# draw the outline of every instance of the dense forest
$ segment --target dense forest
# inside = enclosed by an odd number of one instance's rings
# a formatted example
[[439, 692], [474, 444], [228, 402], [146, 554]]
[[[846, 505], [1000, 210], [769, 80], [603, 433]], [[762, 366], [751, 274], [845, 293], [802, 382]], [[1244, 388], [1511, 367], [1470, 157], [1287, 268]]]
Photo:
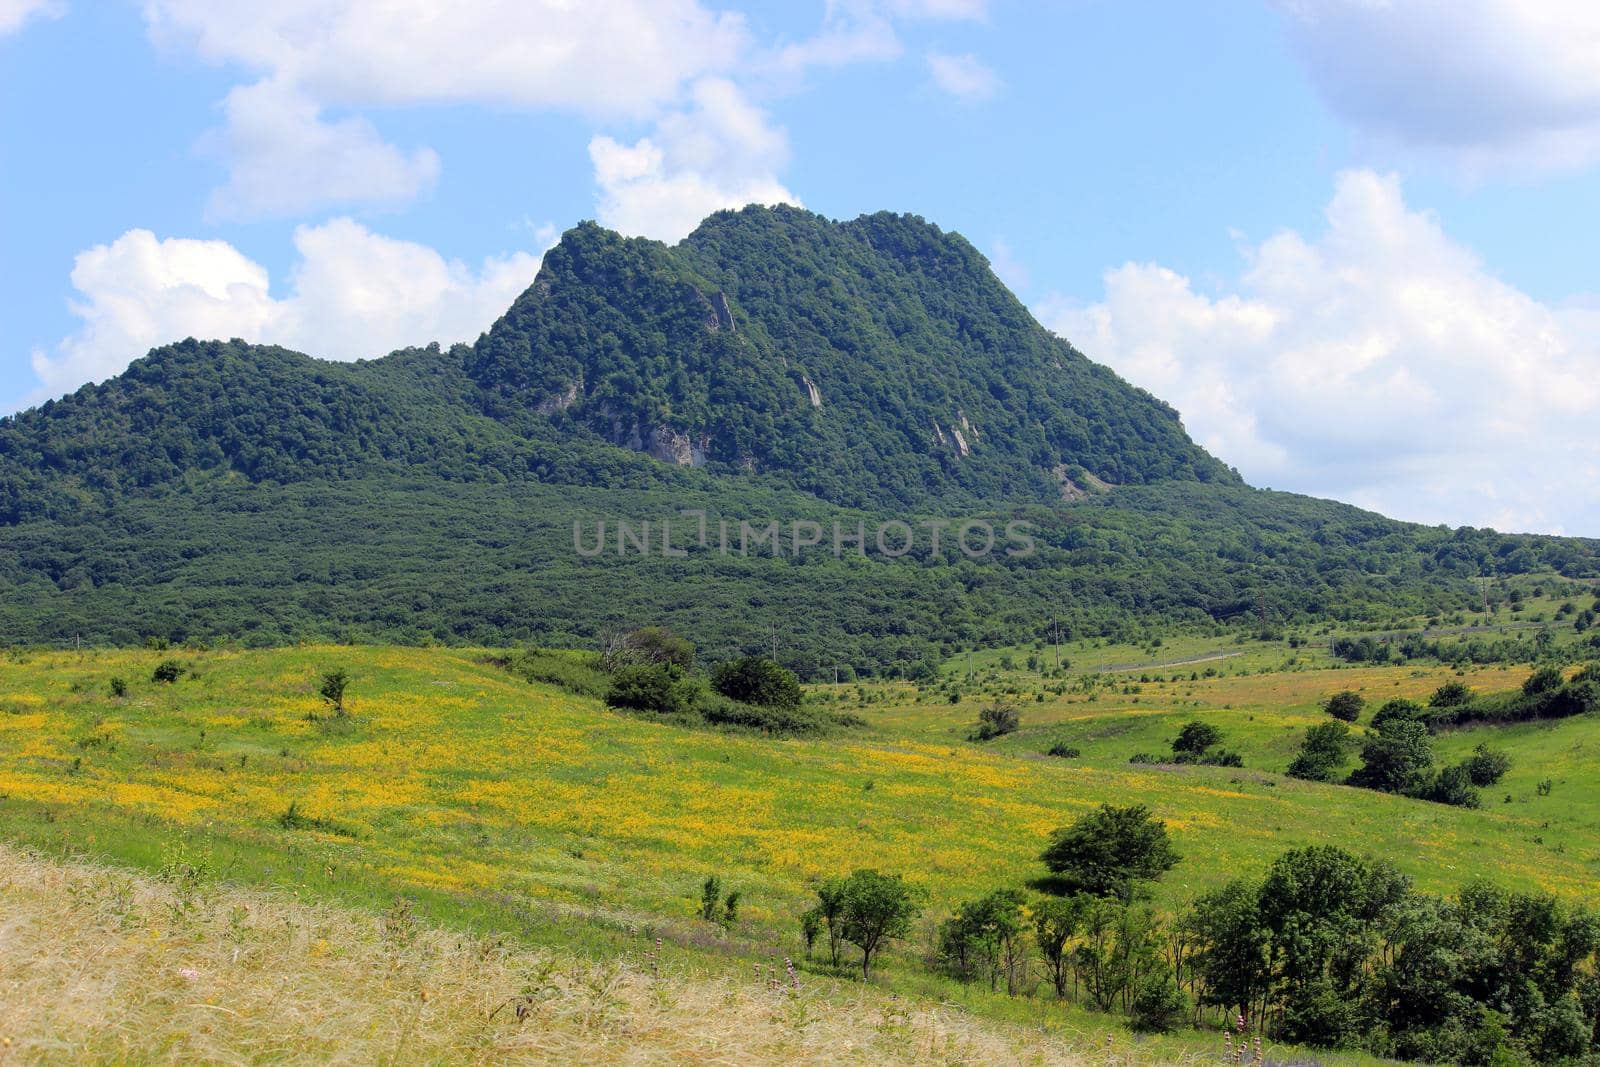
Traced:
[[[586, 223], [566, 234], [517, 303], [473, 345], [421, 347], [347, 365], [236, 341], [184, 341], [155, 350], [114, 379], [0, 421], [0, 641], [230, 639], [262, 645], [303, 638], [585, 645], [603, 630], [662, 622], [728, 654], [772, 647], [793, 667], [913, 672], [960, 647], [1033, 639], [1058, 620], [1076, 633], [1113, 636], [1148, 625], [1375, 618], [1470, 605], [1476, 577], [1553, 570], [1577, 578], [1600, 574], [1594, 541], [1412, 526], [1330, 502], [1252, 489], [1186, 437], [1176, 412], [1040, 328], [967, 241], [913, 217], [878, 214], [839, 224], [791, 207], [715, 214], [679, 246], [628, 239]], [[726, 519], [818, 522], [983, 518], [1031, 523], [1040, 551], [978, 560], [924, 543], [900, 559], [835, 558], [829, 551], [731, 558], [692, 548], [684, 559], [575, 553], [573, 526], [668, 519], [688, 508]]]

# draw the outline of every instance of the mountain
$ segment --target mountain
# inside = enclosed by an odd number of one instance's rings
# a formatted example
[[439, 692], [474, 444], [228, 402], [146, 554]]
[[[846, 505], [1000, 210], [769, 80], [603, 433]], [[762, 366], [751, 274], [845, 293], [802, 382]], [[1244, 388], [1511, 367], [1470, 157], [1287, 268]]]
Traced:
[[[1469, 603], [1473, 576], [1554, 568], [1572, 576], [1596, 574], [1595, 542], [1415, 527], [1328, 502], [1254, 490], [1188, 438], [1175, 411], [1041, 328], [965, 239], [910, 216], [876, 214], [841, 223], [785, 206], [715, 214], [677, 246], [621, 237], [588, 222], [564, 234], [527, 289], [475, 344], [407, 349], [358, 363], [329, 363], [279, 348], [193, 339], [154, 350], [118, 377], [0, 421], [0, 640], [232, 637], [260, 643], [300, 638], [583, 642], [604, 627], [666, 620], [720, 650], [752, 646], [782, 623], [792, 657], [877, 667], [925, 660], [970, 643], [1032, 639], [1053, 618], [1100, 632], [1178, 621], [1210, 625], [1248, 617], [1366, 617]], [[573, 526], [673, 516], [686, 507], [723, 517], [818, 521], [983, 516], [1034, 523], [1042, 550], [1026, 558], [979, 562], [921, 545], [900, 560], [805, 557], [582, 558], [573, 552]]]

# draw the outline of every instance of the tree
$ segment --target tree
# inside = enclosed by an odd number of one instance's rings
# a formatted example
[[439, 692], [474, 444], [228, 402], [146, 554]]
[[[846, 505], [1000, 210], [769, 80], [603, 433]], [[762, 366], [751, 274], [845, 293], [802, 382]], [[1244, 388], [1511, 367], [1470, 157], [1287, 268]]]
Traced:
[[1086, 897], [1051, 897], [1038, 902], [1032, 908], [1036, 944], [1047, 974], [1058, 997], [1065, 997], [1070, 963], [1066, 947], [1077, 932], [1082, 920]]
[[1433, 768], [1433, 755], [1427, 729], [1421, 722], [1400, 718], [1393, 718], [1383, 723], [1376, 732], [1369, 733], [1362, 750], [1363, 765], [1351, 773], [1347, 784], [1388, 792], [1414, 795], [1427, 785]]
[[348, 675], [342, 668], [323, 674], [318, 694], [330, 705], [336, 715], [341, 716], [345, 714], [344, 698], [349, 682]]
[[980, 711], [978, 724], [969, 739], [977, 741], [985, 741], [1016, 731], [1020, 725], [1020, 716], [1016, 705], [1007, 701], [1000, 700]]
[[1119, 807], [1103, 804], [1100, 808], [1079, 818], [1071, 826], [1055, 830], [1041, 858], [1066, 894], [1080, 892], [1127, 901], [1133, 899], [1141, 882], [1158, 879], [1178, 861], [1163, 823], [1153, 818], [1148, 808], [1142, 805]]
[[1423, 722], [1426, 715], [1425, 709], [1415, 701], [1402, 698], [1397, 698], [1384, 703], [1373, 716], [1370, 725], [1373, 729], [1381, 730], [1386, 723], [1397, 720]]
[[1259, 886], [1237, 879], [1199, 898], [1193, 906], [1189, 920], [1198, 942], [1192, 964], [1202, 980], [1203, 1002], [1232, 1010], [1249, 1017], [1270, 984], [1269, 933], [1260, 920], [1258, 903]]
[[1365, 706], [1366, 700], [1354, 691], [1346, 690], [1333, 695], [1324, 703], [1324, 710], [1334, 717], [1346, 722], [1356, 722]]
[[1436, 708], [1446, 708], [1459, 707], [1471, 703], [1475, 695], [1472, 689], [1460, 681], [1450, 681], [1440, 686], [1431, 696], [1429, 700], [1429, 706]]
[[711, 681], [716, 691], [734, 700], [757, 705], [780, 707], [794, 707], [800, 704], [803, 696], [798, 678], [795, 674], [770, 659], [756, 656], [748, 656], [719, 664], [713, 671]]
[[686, 710], [689, 704], [689, 690], [677, 668], [669, 664], [653, 664], [642, 663], [619, 667], [614, 673], [605, 699], [608, 706], [664, 714], [675, 714]]
[[163, 661], [157, 665], [152, 674], [152, 680], [157, 683], [168, 684], [175, 683], [184, 671], [177, 661], [168, 659]]
[[1473, 755], [1463, 764], [1473, 785], [1480, 787], [1487, 787], [1497, 784], [1511, 766], [1511, 758], [1502, 751], [1490, 748], [1485, 744], [1480, 743], [1474, 750]]
[[650, 626], [631, 631], [612, 641], [602, 656], [604, 669], [613, 670], [625, 665], [644, 663], [651, 664], [669, 664], [688, 672], [693, 667], [696, 649], [692, 642], [664, 627]]
[[1222, 732], [1213, 725], [1198, 721], [1191, 721], [1182, 727], [1177, 737], [1172, 743], [1172, 750], [1176, 753], [1202, 754], [1208, 749], [1220, 743], [1222, 739]]
[[842, 878], [831, 878], [823, 881], [817, 888], [818, 902], [801, 919], [803, 936], [808, 930], [814, 931], [807, 936], [808, 949], [819, 930], [827, 933], [830, 965], [836, 968], [840, 965], [840, 950], [844, 941], [844, 916], [846, 893], [846, 880]]
[[1015, 994], [1018, 985], [1023, 962], [1022, 933], [1024, 929], [1023, 894], [1016, 889], [1002, 889], [961, 905], [955, 914], [940, 925], [938, 954], [946, 969], [958, 978], [968, 980], [978, 977], [987, 978], [991, 990], [995, 989], [1001, 976], [1005, 976], [1008, 993]]
[[1533, 672], [1524, 682], [1521, 688], [1522, 693], [1526, 696], [1535, 696], [1559, 689], [1564, 683], [1563, 673], [1559, 668], [1552, 666], [1544, 666]]
[[1310, 781], [1333, 782], [1337, 772], [1348, 760], [1349, 727], [1343, 722], [1328, 722], [1309, 727], [1299, 752], [1286, 770], [1289, 776]]
[[1473, 783], [1470, 768], [1464, 763], [1447, 767], [1440, 771], [1422, 794], [1426, 799], [1439, 803], [1475, 809], [1481, 807], [1481, 797]]
[[887, 941], [904, 937], [914, 919], [921, 913], [920, 892], [898, 875], [885, 875], [870, 869], [856, 869], [842, 884], [841, 930], [843, 939], [863, 950], [862, 975], [864, 980], [869, 978], [872, 959]]

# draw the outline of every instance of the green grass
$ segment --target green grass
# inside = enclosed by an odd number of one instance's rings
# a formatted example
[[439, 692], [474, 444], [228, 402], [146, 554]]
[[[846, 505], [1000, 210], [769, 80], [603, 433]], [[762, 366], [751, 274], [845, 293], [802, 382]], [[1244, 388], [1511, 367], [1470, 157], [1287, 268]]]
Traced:
[[[821, 739], [785, 740], [664, 725], [608, 711], [597, 700], [513, 676], [474, 650], [314, 647], [248, 652], [22, 653], [0, 665], [0, 837], [155, 870], [181, 856], [198, 857], [219, 877], [374, 909], [403, 893], [433, 922], [515, 934], [600, 957], [656, 937], [735, 967], [753, 956], [800, 955], [795, 923], [817, 877], [864, 865], [904, 873], [927, 888], [930, 906], [916, 937], [889, 960], [882, 979], [894, 989], [956, 999], [988, 1014], [1024, 1020], [1054, 1005], [994, 997], [929, 976], [915, 959], [932, 927], [958, 900], [1043, 875], [1037, 856], [1049, 831], [1102, 802], [1147, 804], [1171, 826], [1182, 861], [1158, 888], [1157, 903], [1170, 908], [1231, 878], [1260, 871], [1284, 849], [1322, 842], [1393, 860], [1427, 890], [1446, 892], [1474, 876], [1600, 905], [1600, 723], [1590, 716], [1560, 724], [1465, 732], [1440, 738], [1441, 757], [1456, 758], [1484, 738], [1511, 752], [1516, 767], [1479, 812], [1284, 778], [1282, 771], [1323, 697], [1342, 687], [1362, 690], [1373, 706], [1392, 696], [1424, 696], [1454, 674], [1443, 668], [1334, 668], [1306, 660], [1282, 670], [1290, 652], [1245, 645], [1250, 672], [1145, 684], [1123, 671], [1115, 688], [1021, 700], [1022, 731], [984, 746], [963, 739], [988, 695], [970, 693], [953, 706], [940, 690], [906, 684], [816, 687], [812, 698], [865, 716], [867, 728]], [[1246, 768], [1129, 767], [1132, 752], [1161, 752], [1189, 718], [1217, 723]], [[741, 922], [727, 935], [694, 917], [700, 882], [712, 872], [743, 894]], [[329, 720], [316, 691], [319, 674], [337, 666], [350, 671], [349, 721]], [[1491, 668], [1464, 675], [1480, 691], [1514, 688], [1526, 670]], [[172, 686], [149, 681], [155, 663], [174, 654], [191, 671]], [[1040, 754], [1058, 738], [1083, 750], [1075, 761]], [[1000, 672], [992, 688], [1022, 687], [1022, 671]], [[131, 683], [125, 701], [109, 695], [113, 675]]]

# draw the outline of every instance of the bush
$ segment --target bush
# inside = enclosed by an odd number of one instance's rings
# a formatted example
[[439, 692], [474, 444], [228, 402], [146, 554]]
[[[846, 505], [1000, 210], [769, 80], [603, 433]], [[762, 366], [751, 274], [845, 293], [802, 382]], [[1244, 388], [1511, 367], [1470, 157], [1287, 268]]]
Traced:
[[605, 698], [607, 704], [613, 707], [663, 714], [678, 714], [688, 710], [687, 694], [676, 669], [666, 664], [636, 664], [617, 669]]
[[1531, 674], [1524, 682], [1521, 689], [1524, 696], [1535, 696], [1554, 691], [1560, 688], [1564, 682], [1561, 670], [1553, 666], [1546, 666], [1540, 668]]
[[1420, 704], [1408, 699], [1398, 698], [1386, 702], [1375, 714], [1370, 724], [1372, 728], [1381, 730], [1385, 724], [1394, 721], [1427, 722], [1427, 712]]
[[998, 701], [990, 706], [980, 711], [978, 724], [968, 739], [976, 741], [985, 741], [1014, 732], [1020, 727], [1020, 716], [1015, 705], [1005, 701]]
[[1300, 750], [1287, 770], [1289, 776], [1310, 781], [1329, 782], [1334, 780], [1337, 772], [1348, 760], [1349, 727], [1342, 722], [1318, 724], [1308, 729]]
[[1438, 708], [1458, 707], [1468, 704], [1474, 699], [1474, 692], [1462, 682], [1456, 681], [1450, 681], [1439, 687], [1432, 695], [1429, 700], [1429, 707]]
[[1438, 803], [1475, 809], [1481, 807], [1481, 796], [1473, 786], [1471, 775], [1466, 763], [1448, 767], [1441, 771], [1423, 794], [1424, 798]]
[[1473, 785], [1480, 787], [1487, 787], [1498, 783], [1511, 766], [1510, 757], [1502, 751], [1491, 749], [1486, 744], [1479, 744], [1475, 749], [1473, 755], [1463, 764]]
[[1166, 1033], [1171, 1032], [1183, 1024], [1190, 1010], [1189, 1000], [1177, 985], [1171, 973], [1164, 968], [1150, 975], [1141, 982], [1134, 996], [1130, 1025], [1135, 1031]]
[[1040, 858], [1056, 876], [1055, 882], [1067, 894], [1082, 892], [1130, 901], [1142, 882], [1156, 880], [1179, 861], [1164, 825], [1143, 805], [1120, 807], [1103, 804], [1097, 811], [1084, 815], [1069, 826], [1056, 830]]
[[126, 697], [128, 690], [127, 684], [125, 680], [119, 676], [114, 676], [109, 681], [109, 692], [112, 697], [120, 699]]
[[1080, 753], [1079, 749], [1064, 742], [1058, 741], [1053, 744], [1046, 753], [1053, 757], [1070, 759], [1079, 757]]
[[168, 659], [157, 665], [152, 674], [152, 680], [157, 683], [168, 684], [175, 683], [182, 675], [183, 669], [177, 661]]
[[579, 695], [600, 699], [604, 699], [611, 685], [611, 679], [600, 666], [601, 658], [595, 654], [569, 651], [530, 649], [513, 654], [502, 662], [505, 668], [527, 681], [553, 685]]
[[1346, 722], [1357, 722], [1365, 705], [1365, 699], [1353, 691], [1345, 690], [1330, 696], [1324, 705], [1324, 710], [1334, 717]]
[[344, 698], [350, 678], [342, 668], [324, 674], [318, 694], [332, 707], [335, 715], [345, 715]]
[[770, 659], [756, 656], [747, 656], [720, 664], [712, 671], [711, 680], [716, 691], [731, 699], [750, 704], [772, 707], [794, 707], [800, 704], [803, 696], [799, 681], [795, 674]]
[[662, 664], [675, 666], [687, 672], [693, 667], [696, 650], [693, 643], [664, 627], [652, 626], [630, 631], [614, 641], [601, 658], [604, 669], [613, 671], [627, 665], [648, 664]]
[[1193, 720], [1182, 727], [1178, 736], [1172, 743], [1172, 750], [1176, 753], [1188, 753], [1197, 755], [1220, 743], [1222, 739], [1222, 733], [1216, 726]]

